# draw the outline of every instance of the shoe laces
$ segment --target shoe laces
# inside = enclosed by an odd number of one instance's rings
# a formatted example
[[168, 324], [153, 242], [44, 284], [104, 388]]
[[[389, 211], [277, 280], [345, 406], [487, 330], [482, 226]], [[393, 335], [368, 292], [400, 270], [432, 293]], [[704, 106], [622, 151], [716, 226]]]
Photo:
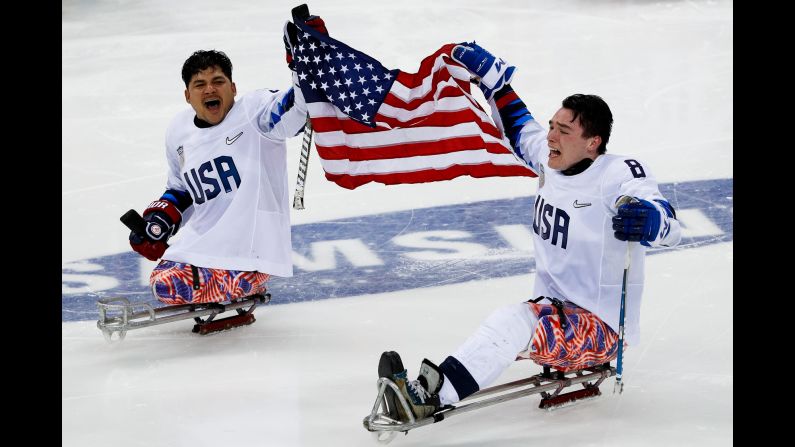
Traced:
[[407, 385], [416, 403], [420, 403], [424, 404], [426, 399], [430, 397], [431, 395], [421, 383], [419, 380], [414, 380], [407, 383]]

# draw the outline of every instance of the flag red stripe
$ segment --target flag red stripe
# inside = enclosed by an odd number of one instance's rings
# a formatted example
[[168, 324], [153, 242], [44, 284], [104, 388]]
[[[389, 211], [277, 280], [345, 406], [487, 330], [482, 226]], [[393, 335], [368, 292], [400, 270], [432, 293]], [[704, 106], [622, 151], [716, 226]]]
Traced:
[[[337, 110], [335, 115], [311, 117], [313, 128], [317, 133], [316, 145], [320, 158], [327, 162], [327, 167], [341, 173], [326, 173], [327, 179], [350, 190], [372, 181], [388, 185], [406, 183], [419, 183], [448, 180], [464, 175], [475, 177], [514, 176], [536, 177], [535, 173], [520, 161], [513, 158], [513, 153], [502, 134], [479, 103], [470, 96], [469, 73], [449, 56], [455, 44], [447, 44], [422, 60], [418, 71], [414, 74], [398, 71], [394, 80], [375, 119], [377, 126], [372, 128], [350, 119]], [[318, 106], [313, 113], [328, 115], [330, 110]], [[363, 170], [377, 171], [383, 173], [350, 175]], [[351, 106], [368, 99], [363, 92]], [[455, 164], [442, 168], [433, 168], [429, 166], [446, 166], [448, 161]], [[441, 108], [460, 108], [460, 110], [437, 110]], [[505, 166], [494, 162], [512, 163]], [[389, 117], [385, 114], [396, 115], [400, 118]], [[472, 155], [457, 153], [470, 151]], [[497, 140], [487, 142], [484, 138]]]
[[322, 159], [331, 160], [338, 160], [363, 161], [383, 159], [395, 159], [418, 156], [436, 155], [468, 150], [485, 150], [490, 153], [506, 155], [507, 151], [502, 144], [485, 142], [478, 136], [469, 136], [467, 137], [456, 137], [438, 141], [407, 143], [387, 146], [358, 149], [347, 146], [334, 146], [328, 147], [316, 144], [318, 154]]
[[[409, 88], [413, 88], [421, 85], [425, 77], [427, 77], [433, 68], [435, 61], [440, 54], [449, 55], [453, 47], [457, 44], [446, 44], [429, 56], [423, 59], [417, 72], [413, 74], [399, 71], [395, 81], [399, 82]], [[448, 56], [444, 60], [449, 64], [461, 65]]]
[[394, 128], [401, 127], [415, 127], [419, 124], [423, 127], [447, 127], [467, 122], [471, 122], [479, 126], [482, 132], [498, 139], [502, 139], [503, 135], [496, 126], [488, 122], [482, 120], [475, 112], [470, 109], [466, 109], [453, 112], [446, 112], [440, 111], [428, 116], [418, 117], [410, 121], [411, 125], [404, 125], [398, 120], [393, 118], [380, 115], [377, 116], [377, 121], [383, 122]]
[[500, 131], [492, 124], [481, 120], [479, 116], [470, 109], [449, 112], [445, 111], [436, 112], [430, 115], [417, 117], [408, 121], [400, 121], [394, 118], [378, 115], [376, 121], [384, 123], [393, 128], [382, 126], [372, 128], [350, 119], [341, 119], [334, 117], [325, 117], [311, 118], [313, 129], [318, 133], [340, 131], [350, 135], [393, 131], [397, 128], [420, 127], [415, 125], [421, 123], [423, 127], [447, 127], [466, 122], [472, 122], [478, 125], [481, 131], [498, 139], [502, 138]]
[[384, 98], [384, 103], [397, 108], [408, 110], [415, 110], [423, 104], [427, 102], [432, 102], [437, 98], [454, 97], [466, 96], [464, 92], [459, 87], [451, 85], [445, 85], [439, 90], [439, 94], [435, 99], [436, 89], [431, 89], [424, 97], [416, 98], [407, 103], [391, 92]]
[[[431, 77], [431, 83], [435, 87], [428, 90], [424, 96], [412, 99], [408, 103], [398, 95], [394, 85], [385, 99], [389, 100], [388, 104], [405, 109], [413, 110], [422, 104], [433, 100], [441, 82], [448, 81], [452, 78], [455, 82], [455, 86], [449, 83], [442, 86], [440, 91], [445, 93], [438, 97], [459, 96], [466, 96], [466, 94], [471, 94], [469, 79], [463, 80], [455, 77], [443, 66], [435, 73], [425, 75]], [[470, 100], [473, 105], [482, 110], [478, 103]]]
[[537, 177], [534, 173], [523, 166], [513, 165], [507, 166], [487, 163], [475, 165], [455, 165], [441, 170], [431, 169], [404, 173], [378, 174], [355, 176], [347, 174], [325, 174], [327, 179], [347, 189], [353, 189], [366, 183], [375, 182], [387, 185], [410, 183], [419, 183], [448, 180], [464, 175], [467, 175], [478, 178], [498, 176], [514, 176]]

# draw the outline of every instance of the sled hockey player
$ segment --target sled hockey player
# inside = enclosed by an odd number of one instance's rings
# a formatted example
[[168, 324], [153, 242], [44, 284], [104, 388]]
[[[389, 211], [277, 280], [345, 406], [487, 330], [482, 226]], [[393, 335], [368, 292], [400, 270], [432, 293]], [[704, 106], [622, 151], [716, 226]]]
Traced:
[[[427, 359], [422, 360], [417, 378], [411, 381], [398, 353], [391, 351], [383, 352], [379, 364], [379, 376], [390, 378], [398, 387], [417, 420], [428, 417], [447, 405], [453, 404], [492, 384], [511, 363], [520, 359], [530, 359], [541, 365], [565, 372], [608, 363], [616, 358], [619, 346], [619, 322], [625, 266], [631, 265], [626, 282], [626, 345], [633, 346], [639, 342], [639, 320], [644, 277], [644, 257], [648, 247], [671, 247], [679, 244], [681, 233], [674, 208], [661, 194], [649, 168], [635, 158], [606, 153], [613, 120], [609, 106], [596, 95], [574, 94], [564, 99], [561, 107], [549, 121], [549, 131], [544, 130], [510, 85], [515, 68], [474, 43], [462, 43], [453, 48], [452, 57], [467, 68], [479, 84], [492, 110], [492, 116], [516, 153], [539, 175], [539, 188], [535, 201], [532, 225], [536, 267], [536, 279], [531, 300], [498, 308], [486, 318], [470, 337], [438, 365]], [[385, 395], [389, 416], [402, 422], [410, 421], [393, 390], [387, 387]]]
[[[145, 231], [141, 234], [131, 231], [129, 238], [133, 250], [150, 260], [160, 260], [149, 278], [152, 291], [158, 300], [169, 305], [228, 301], [263, 293], [270, 275], [291, 277], [293, 273], [285, 139], [301, 132], [306, 121], [307, 110], [300, 88], [292, 87], [285, 90], [259, 89], [236, 99], [236, 86], [232, 79], [232, 62], [222, 51], [200, 50], [192, 54], [183, 64], [184, 95], [191, 108], [179, 113], [170, 123], [165, 138], [168, 178], [164, 194], [144, 209]], [[307, 23], [320, 32], [327, 33], [322, 19], [314, 15]], [[169, 245], [169, 239], [179, 231], [181, 235]], [[288, 50], [287, 61], [290, 66], [291, 56]]]
[[[300, 132], [305, 122], [306, 108], [299, 89], [291, 88], [282, 91], [263, 89], [254, 91], [236, 99], [236, 86], [232, 79], [232, 63], [223, 52], [214, 50], [195, 51], [184, 63], [181, 74], [186, 87], [184, 95], [191, 108], [177, 114], [168, 127], [165, 140], [168, 175], [165, 193], [145, 209], [142, 215], [146, 223], [145, 234], [130, 233], [129, 239], [133, 250], [150, 260], [162, 259], [151, 274], [150, 285], [157, 299], [169, 305], [191, 303], [221, 302], [263, 292], [270, 275], [292, 277], [290, 224], [285, 139]], [[181, 229], [181, 237], [168, 242]]]

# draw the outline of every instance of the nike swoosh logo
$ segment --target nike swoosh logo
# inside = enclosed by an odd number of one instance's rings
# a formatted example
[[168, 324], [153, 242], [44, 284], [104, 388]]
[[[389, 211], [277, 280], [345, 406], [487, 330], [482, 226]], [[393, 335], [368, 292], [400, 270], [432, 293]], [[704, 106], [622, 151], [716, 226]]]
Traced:
[[229, 145], [233, 144], [241, 135], [242, 137], [243, 132], [241, 130], [241, 132], [232, 138], [226, 137], [226, 144]]
[[590, 206], [593, 204], [589, 203], [579, 203], [576, 199], [573, 203], [573, 206], [576, 208], [580, 208]]

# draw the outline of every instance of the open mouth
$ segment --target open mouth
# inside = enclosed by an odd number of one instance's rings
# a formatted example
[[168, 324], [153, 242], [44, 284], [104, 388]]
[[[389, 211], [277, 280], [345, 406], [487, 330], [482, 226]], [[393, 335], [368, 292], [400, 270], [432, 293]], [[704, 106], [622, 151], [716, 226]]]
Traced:
[[219, 110], [221, 102], [217, 99], [211, 99], [213, 100], [208, 100], [204, 102], [205, 107], [209, 110], [213, 112]]
[[553, 149], [550, 148], [550, 158], [556, 157], [560, 156], [560, 151]]

